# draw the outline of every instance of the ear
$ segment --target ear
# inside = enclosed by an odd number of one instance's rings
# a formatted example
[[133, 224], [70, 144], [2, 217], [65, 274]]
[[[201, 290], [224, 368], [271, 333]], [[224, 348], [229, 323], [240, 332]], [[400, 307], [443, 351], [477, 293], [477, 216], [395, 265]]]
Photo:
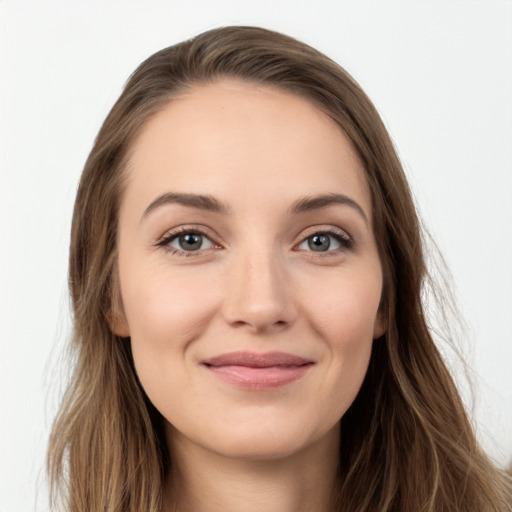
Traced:
[[122, 307], [120, 309], [116, 308], [115, 310], [113, 309], [109, 315], [108, 321], [109, 321], [110, 328], [113, 334], [125, 338], [130, 336], [130, 332], [127, 320]]
[[111, 301], [108, 316], [108, 322], [112, 333], [120, 337], [129, 337], [130, 333], [129, 326], [124, 311], [117, 272], [117, 268], [115, 268], [113, 274], [110, 287], [111, 291]]
[[388, 315], [384, 308], [380, 307], [377, 313], [376, 318], [374, 324], [373, 335], [373, 339], [377, 339], [384, 335], [387, 330], [388, 326]]

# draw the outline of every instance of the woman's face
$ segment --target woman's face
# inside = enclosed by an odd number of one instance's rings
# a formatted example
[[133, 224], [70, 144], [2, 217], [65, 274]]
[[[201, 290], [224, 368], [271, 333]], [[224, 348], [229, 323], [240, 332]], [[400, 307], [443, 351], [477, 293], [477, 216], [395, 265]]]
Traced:
[[130, 336], [136, 370], [147, 395], [166, 420], [169, 440], [235, 457], [272, 458], [287, 456], [327, 438], [337, 442], [338, 422], [354, 400], [367, 370], [373, 339], [383, 334], [385, 327], [378, 312], [382, 286], [382, 272], [372, 228], [371, 200], [361, 161], [344, 133], [331, 119], [306, 100], [279, 90], [228, 79], [196, 87], [174, 99], [147, 123], [134, 143], [127, 171], [127, 186], [121, 203], [119, 225], [119, 279], [123, 311], [114, 322], [114, 331], [121, 336]]

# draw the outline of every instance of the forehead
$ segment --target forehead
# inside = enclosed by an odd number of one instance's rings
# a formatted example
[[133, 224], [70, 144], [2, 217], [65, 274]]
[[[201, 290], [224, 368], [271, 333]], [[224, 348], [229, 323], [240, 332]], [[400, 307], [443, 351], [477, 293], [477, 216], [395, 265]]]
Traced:
[[337, 192], [352, 195], [370, 213], [371, 203], [363, 165], [351, 142], [340, 127], [326, 114], [309, 101], [297, 95], [274, 88], [230, 79], [224, 79], [217, 82], [195, 86], [174, 98], [145, 124], [133, 144], [127, 168], [127, 188], [123, 203], [130, 202], [130, 208], [144, 209], [155, 196], [168, 191], [215, 195], [229, 203], [238, 199], [246, 205], [249, 198], [263, 205], [275, 195], [284, 203], [291, 202], [298, 196]]

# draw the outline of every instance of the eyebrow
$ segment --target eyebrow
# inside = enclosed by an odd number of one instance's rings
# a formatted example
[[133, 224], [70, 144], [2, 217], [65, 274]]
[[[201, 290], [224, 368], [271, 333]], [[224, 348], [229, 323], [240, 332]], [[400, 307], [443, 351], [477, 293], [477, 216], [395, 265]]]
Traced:
[[183, 193], [169, 192], [157, 197], [145, 210], [142, 217], [146, 217], [150, 212], [161, 206], [169, 204], [177, 204], [190, 207], [221, 214], [227, 214], [230, 212], [230, 208], [212, 196], [208, 195], [203, 195], [188, 193]]
[[[162, 206], [170, 204], [177, 204], [225, 215], [229, 214], [231, 210], [228, 206], [212, 196], [199, 194], [187, 193], [168, 192], [156, 198], [144, 211], [142, 218], [148, 216], [150, 212]], [[327, 207], [333, 204], [339, 204], [348, 206], [352, 208], [368, 223], [367, 217], [361, 206], [356, 201], [343, 194], [332, 193], [320, 195], [303, 197], [294, 202], [288, 210], [292, 214], [307, 212]]]
[[293, 214], [301, 213], [323, 208], [335, 204], [339, 204], [348, 206], [352, 208], [364, 219], [365, 223], [368, 223], [368, 219], [362, 207], [354, 200], [343, 194], [330, 193], [332, 194], [326, 194], [314, 196], [306, 196], [294, 202], [290, 208], [290, 212]]

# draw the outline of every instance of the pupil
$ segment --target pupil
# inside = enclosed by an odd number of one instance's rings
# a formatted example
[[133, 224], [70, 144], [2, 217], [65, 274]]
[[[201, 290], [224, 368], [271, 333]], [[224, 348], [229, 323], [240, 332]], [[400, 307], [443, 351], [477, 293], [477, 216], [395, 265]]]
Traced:
[[324, 234], [319, 235], [314, 235], [308, 239], [308, 244], [311, 250], [318, 252], [329, 250], [330, 242], [329, 236]]
[[202, 242], [202, 236], [198, 234], [189, 234], [191, 233], [180, 236], [179, 240], [181, 247], [187, 250], [196, 250], [201, 248]]

